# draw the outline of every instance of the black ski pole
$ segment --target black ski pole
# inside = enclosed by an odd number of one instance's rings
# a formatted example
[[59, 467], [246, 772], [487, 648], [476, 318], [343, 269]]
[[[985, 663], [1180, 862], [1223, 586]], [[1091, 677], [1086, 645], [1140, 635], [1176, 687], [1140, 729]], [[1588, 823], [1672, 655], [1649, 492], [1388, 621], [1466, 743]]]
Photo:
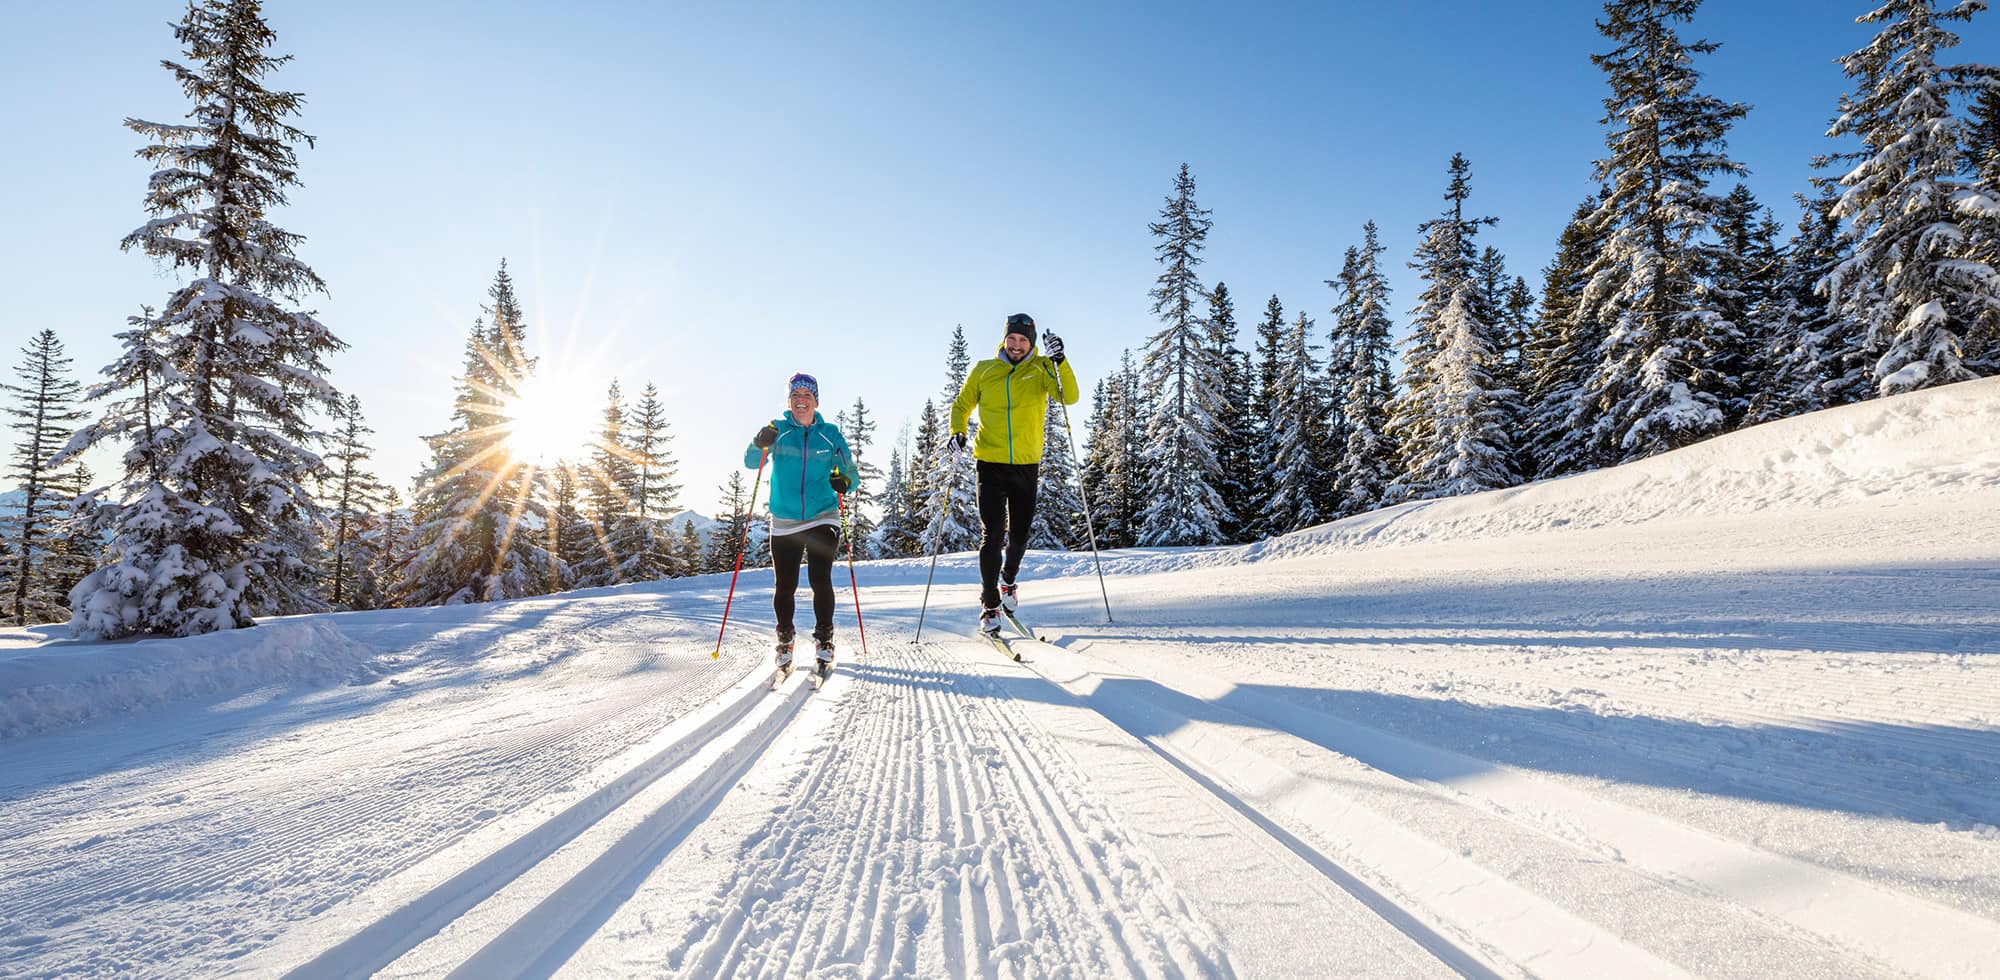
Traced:
[[[1102, 569], [1087, 492], [1079, 478], [1078, 483], [1079, 496], [1082, 501], [1085, 521], [1105, 609], [1107, 625], [1114, 622]], [[1056, 375], [1057, 399], [1062, 409], [1065, 430], [1071, 451], [1071, 458], [1073, 465], [1078, 458], [1065, 397], [1058, 367]], [[1051, 333], [1045, 330], [1043, 342], [1046, 347]]]

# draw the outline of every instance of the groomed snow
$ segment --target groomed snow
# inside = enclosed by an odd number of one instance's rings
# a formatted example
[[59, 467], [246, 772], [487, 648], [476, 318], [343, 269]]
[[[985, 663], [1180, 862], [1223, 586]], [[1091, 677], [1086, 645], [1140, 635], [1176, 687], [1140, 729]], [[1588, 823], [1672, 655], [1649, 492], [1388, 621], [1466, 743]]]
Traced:
[[720, 659], [711, 659], [727, 575], [470, 607], [298, 617], [199, 639], [80, 645], [49, 629], [0, 635], [0, 975], [803, 975], [1983, 976], [2000, 957], [2000, 382], [1994, 378], [1784, 420], [1618, 469], [1465, 498], [1407, 504], [1250, 547], [1127, 551], [1103, 556], [1112, 623], [1089, 555], [1032, 554], [1023, 572], [1023, 615], [1054, 643], [1014, 640], [1022, 665], [967, 634], [977, 575], [970, 554], [941, 558], [921, 644], [913, 642], [927, 561], [866, 562], [858, 568], [869, 639], [862, 655], [842, 582], [841, 669], [823, 690], [765, 690], [770, 576], [745, 574]]

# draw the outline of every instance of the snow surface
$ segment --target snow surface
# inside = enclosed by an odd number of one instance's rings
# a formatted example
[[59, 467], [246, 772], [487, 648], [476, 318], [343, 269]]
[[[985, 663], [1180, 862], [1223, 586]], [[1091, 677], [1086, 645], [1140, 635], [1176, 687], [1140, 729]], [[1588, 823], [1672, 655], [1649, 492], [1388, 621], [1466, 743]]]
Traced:
[[869, 649], [862, 655], [842, 588], [840, 672], [818, 693], [796, 678], [767, 691], [770, 575], [746, 573], [720, 657], [712, 659], [727, 575], [475, 606], [296, 617], [212, 637], [85, 645], [50, 629], [0, 634], [0, 975], [510, 975], [1993, 976], [2000, 942], [2000, 380], [1990, 378], [1773, 423], [1617, 469], [1480, 495], [1404, 505], [1248, 547], [1122, 551], [1104, 556], [1110, 623], [1090, 556], [1034, 552], [1023, 570], [1024, 615], [1055, 642], [1014, 641], [1024, 665], [969, 636], [976, 572], [971, 554], [941, 558], [921, 643], [912, 642], [928, 564], [915, 559], [859, 565]]

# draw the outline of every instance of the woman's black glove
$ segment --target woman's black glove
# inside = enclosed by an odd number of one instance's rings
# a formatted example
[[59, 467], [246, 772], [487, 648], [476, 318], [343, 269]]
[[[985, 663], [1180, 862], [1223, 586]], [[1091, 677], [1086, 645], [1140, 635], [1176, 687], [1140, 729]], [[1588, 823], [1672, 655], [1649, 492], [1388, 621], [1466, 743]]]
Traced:
[[853, 484], [847, 475], [839, 469], [835, 469], [830, 473], [829, 484], [836, 493], [845, 494]]
[[753, 445], [760, 449], [769, 448], [778, 438], [778, 430], [773, 426], [767, 425], [758, 431], [752, 441]]

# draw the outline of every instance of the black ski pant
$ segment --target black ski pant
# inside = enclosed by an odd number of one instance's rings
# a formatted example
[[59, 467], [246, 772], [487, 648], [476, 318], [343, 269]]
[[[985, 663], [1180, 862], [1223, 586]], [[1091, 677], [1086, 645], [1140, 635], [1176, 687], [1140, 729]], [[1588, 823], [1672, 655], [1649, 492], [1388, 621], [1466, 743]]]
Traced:
[[837, 528], [823, 525], [795, 533], [773, 536], [771, 542], [775, 579], [773, 606], [780, 636], [789, 638], [794, 632], [795, 595], [797, 591], [801, 558], [806, 562], [808, 579], [813, 593], [815, 625], [812, 635], [817, 640], [832, 639], [836, 595], [832, 583], [832, 568], [838, 551], [839, 533]]
[[982, 529], [982, 542], [980, 551], [981, 599], [984, 609], [1001, 605], [997, 581], [1002, 577], [1009, 582], [1015, 581], [1029, 539], [1037, 494], [1039, 465], [998, 463], [981, 460], [976, 463], [978, 508]]

